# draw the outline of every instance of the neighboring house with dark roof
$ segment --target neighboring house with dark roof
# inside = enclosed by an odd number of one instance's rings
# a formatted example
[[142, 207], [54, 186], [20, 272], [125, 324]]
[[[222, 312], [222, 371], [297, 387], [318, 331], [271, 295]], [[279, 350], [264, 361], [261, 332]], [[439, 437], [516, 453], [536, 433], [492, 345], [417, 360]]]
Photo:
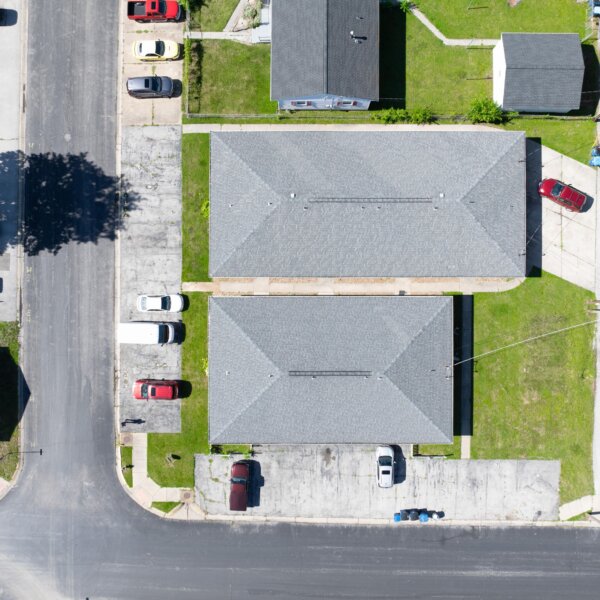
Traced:
[[584, 76], [584, 63], [579, 34], [561, 34], [503, 33], [500, 41], [493, 50], [493, 97], [495, 102], [505, 110], [522, 112], [563, 113], [579, 109]]
[[430, 131], [306, 132], [224, 132], [211, 134], [210, 189], [210, 276], [217, 277], [520, 277], [526, 274], [526, 237], [525, 136], [524, 132], [490, 131]]
[[370, 102], [379, 100], [379, 0], [275, 0], [272, 5], [271, 100], [277, 101], [280, 109], [325, 109], [364, 110], [369, 108]]
[[451, 443], [453, 438], [453, 302], [449, 297], [332, 297], [210, 297], [209, 305], [209, 439], [212, 444], [239, 443], [262, 444], [345, 443]]

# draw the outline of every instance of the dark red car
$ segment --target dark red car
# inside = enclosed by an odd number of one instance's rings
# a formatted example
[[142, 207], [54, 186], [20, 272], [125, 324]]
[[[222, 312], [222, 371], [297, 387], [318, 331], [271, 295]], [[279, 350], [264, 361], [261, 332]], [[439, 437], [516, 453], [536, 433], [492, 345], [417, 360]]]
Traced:
[[233, 464], [231, 469], [230, 490], [230, 499], [229, 497], [230, 510], [235, 511], [246, 511], [248, 502], [248, 490], [250, 479], [250, 467], [248, 463], [243, 461], [238, 461]]
[[538, 190], [540, 195], [551, 200], [570, 211], [575, 212], [580, 212], [584, 209], [587, 199], [587, 195], [579, 191], [574, 188], [555, 179], [543, 179], [538, 186]]
[[178, 381], [146, 379], [136, 381], [133, 387], [133, 395], [135, 399], [146, 400], [154, 399], [161, 400], [172, 400], [178, 398]]

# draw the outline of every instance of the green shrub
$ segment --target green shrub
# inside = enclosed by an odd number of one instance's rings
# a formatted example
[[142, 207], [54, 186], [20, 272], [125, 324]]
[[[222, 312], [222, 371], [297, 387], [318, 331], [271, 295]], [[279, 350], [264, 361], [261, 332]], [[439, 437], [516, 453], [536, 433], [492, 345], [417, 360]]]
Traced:
[[404, 109], [391, 108], [385, 109], [372, 114], [372, 119], [386, 124], [390, 124], [406, 122], [410, 121], [410, 116], [408, 111]]
[[435, 121], [435, 116], [432, 111], [428, 108], [414, 108], [410, 113], [410, 123], [417, 124], [426, 124], [431, 123]]
[[478, 98], [473, 101], [469, 110], [467, 113], [467, 119], [473, 123], [501, 124], [507, 120], [507, 116], [499, 105], [497, 105], [491, 98]]
[[408, 13], [412, 7], [416, 7], [416, 4], [412, 2], [409, 0], [400, 0], [399, 5], [400, 10], [404, 12], [404, 13]]

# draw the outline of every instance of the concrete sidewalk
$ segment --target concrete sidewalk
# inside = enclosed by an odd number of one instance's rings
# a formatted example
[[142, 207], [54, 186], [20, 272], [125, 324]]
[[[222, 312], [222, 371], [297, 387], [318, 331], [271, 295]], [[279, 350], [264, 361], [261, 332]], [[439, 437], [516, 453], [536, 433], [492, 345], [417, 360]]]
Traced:
[[444, 45], [451, 46], [463, 46], [467, 47], [472, 46], [494, 46], [500, 41], [497, 39], [480, 39], [476, 38], [466, 39], [456, 39], [448, 38], [434, 26], [425, 15], [417, 8], [413, 6], [410, 11], [433, 35], [444, 43]]
[[285, 278], [217, 278], [210, 282], [183, 282], [182, 291], [193, 292], [206, 292], [218, 295], [365, 295], [369, 296], [406, 294], [411, 295], [438, 295], [451, 292], [459, 292], [465, 294], [471, 294], [479, 292], [503, 292], [516, 287], [525, 280], [521, 278], [372, 278]]

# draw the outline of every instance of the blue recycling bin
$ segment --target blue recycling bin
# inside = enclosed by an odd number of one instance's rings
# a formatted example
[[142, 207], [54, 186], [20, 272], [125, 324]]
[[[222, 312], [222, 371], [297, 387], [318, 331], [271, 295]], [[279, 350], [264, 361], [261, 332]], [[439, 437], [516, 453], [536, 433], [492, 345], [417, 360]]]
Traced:
[[428, 512], [424, 511], [420, 513], [419, 518], [420, 522], [424, 523], [427, 522], [428, 522], [429, 518]]

